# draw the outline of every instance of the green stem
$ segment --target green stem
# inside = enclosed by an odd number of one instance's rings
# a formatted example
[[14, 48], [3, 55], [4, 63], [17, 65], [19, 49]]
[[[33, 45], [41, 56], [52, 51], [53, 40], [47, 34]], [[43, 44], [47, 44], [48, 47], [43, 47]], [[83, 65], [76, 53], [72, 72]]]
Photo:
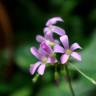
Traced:
[[59, 65], [55, 64], [55, 73], [54, 74], [55, 80], [58, 80], [59, 79], [59, 75], [57, 70], [57, 66]]
[[74, 65], [72, 64], [71, 64], [77, 71], [87, 79], [92, 83], [96, 85], [96, 81], [90, 77], [88, 76], [84, 73], [78, 68]]
[[72, 96], [76, 96], [75, 95], [74, 91], [72, 87], [71, 80], [69, 73], [69, 70], [67, 65], [65, 65], [65, 69], [68, 80], [69, 85], [71, 93], [72, 93]]

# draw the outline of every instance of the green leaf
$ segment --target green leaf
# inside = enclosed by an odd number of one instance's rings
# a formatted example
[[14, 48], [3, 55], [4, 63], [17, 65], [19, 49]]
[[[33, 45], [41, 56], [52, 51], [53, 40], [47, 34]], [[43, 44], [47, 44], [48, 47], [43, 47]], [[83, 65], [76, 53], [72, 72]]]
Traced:
[[30, 49], [32, 46], [28, 45], [23, 45], [25, 46], [22, 46], [18, 48], [17, 49], [15, 53], [15, 57], [14, 58], [16, 62], [17, 65], [23, 69], [25, 69], [25, 70], [29, 68], [30, 64], [32, 64], [36, 62], [36, 58], [31, 54]]
[[80, 74], [92, 83], [96, 86], [96, 81], [92, 78], [87, 75], [77, 67], [74, 65], [72, 65]]
[[[51, 83], [42, 88], [41, 89], [37, 94], [36, 96], [45, 96], [46, 93], [46, 96], [71, 96], [72, 95], [70, 90], [68, 82], [64, 80], [63, 80], [61, 81], [59, 86], [55, 86], [57, 85]], [[88, 96], [86, 94], [91, 90], [95, 88], [96, 87], [92, 86], [94, 85], [88, 82], [90, 81], [86, 82], [86, 79], [82, 78], [81, 77], [78, 81], [72, 82], [72, 86], [74, 90], [76, 96]]]
[[33, 93], [30, 92], [32, 92], [30, 88], [26, 87], [24, 88], [22, 88], [17, 90], [10, 95], [11, 96], [31, 96], [29, 95]]
[[65, 86], [67, 85], [63, 82], [61, 82], [59, 86], [57, 86], [51, 83], [52, 84], [49, 84], [40, 90], [36, 96], [45, 96], [46, 93], [46, 96], [71, 96], [70, 92], [69, 94], [69, 90], [68, 86]]
[[[93, 38], [91, 42], [91, 44], [88, 44], [90, 45], [86, 47], [88, 48], [82, 49], [83, 50], [81, 54], [82, 58], [82, 62], [78, 63], [76, 63], [77, 65], [76, 66], [81, 69], [88, 72], [94, 72], [92, 73], [96, 72], [96, 34], [91, 38]], [[96, 76], [95, 75], [95, 77], [96, 77]]]

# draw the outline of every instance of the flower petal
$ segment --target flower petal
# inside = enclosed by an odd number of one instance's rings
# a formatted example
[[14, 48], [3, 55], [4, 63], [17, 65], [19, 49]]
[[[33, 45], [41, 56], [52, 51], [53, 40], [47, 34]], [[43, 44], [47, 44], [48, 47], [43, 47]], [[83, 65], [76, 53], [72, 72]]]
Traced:
[[49, 31], [49, 27], [45, 27], [44, 30], [44, 36], [47, 40], [54, 41], [53, 35], [53, 31], [52, 33], [50, 29]]
[[37, 48], [33, 47], [31, 48], [31, 52], [36, 58], [40, 59], [41, 55], [38, 51]]
[[65, 30], [64, 30], [61, 28], [57, 26], [53, 26], [52, 31], [52, 32], [56, 33], [61, 36], [64, 35], [65, 35]]
[[39, 49], [39, 53], [42, 54], [41, 58], [47, 56], [47, 52], [43, 49], [40, 47]]
[[50, 32], [49, 27], [45, 27], [43, 31], [44, 31], [44, 33]]
[[39, 68], [38, 69], [38, 74], [43, 75], [45, 70], [45, 64], [41, 64]]
[[41, 42], [45, 41], [45, 38], [43, 36], [39, 35], [37, 35], [36, 38], [37, 41], [41, 43]]
[[61, 57], [61, 63], [64, 64], [68, 61], [69, 57], [69, 55], [65, 54], [64, 53]]
[[53, 34], [54, 33], [48, 32], [46, 33], [45, 34], [45, 39], [46, 39], [53, 42], [54, 41]]
[[31, 64], [30, 67], [30, 71], [31, 75], [33, 75], [38, 67], [41, 63], [42, 62], [38, 62], [34, 64]]
[[76, 60], [81, 61], [81, 55], [80, 54], [76, 52], [72, 52], [71, 56], [76, 59]]
[[49, 19], [46, 24], [46, 26], [49, 26], [57, 23], [58, 21], [63, 22], [63, 19], [60, 17], [54, 17], [50, 19]]
[[77, 49], [82, 49], [78, 43], [73, 43], [75, 44], [72, 44], [70, 49], [73, 51]]
[[58, 44], [57, 43], [54, 47], [54, 52], [59, 53], [64, 53], [64, 48], [62, 47]]
[[44, 42], [42, 43], [40, 44], [42, 45], [40, 45], [43, 50], [46, 50], [44, 51], [48, 53], [48, 55], [52, 53], [52, 51], [51, 47]]
[[60, 37], [60, 41], [61, 41], [65, 49], [69, 49], [69, 44], [68, 37], [69, 36], [65, 35]]
[[47, 63], [54, 64], [57, 62], [56, 58], [54, 57], [49, 57]]

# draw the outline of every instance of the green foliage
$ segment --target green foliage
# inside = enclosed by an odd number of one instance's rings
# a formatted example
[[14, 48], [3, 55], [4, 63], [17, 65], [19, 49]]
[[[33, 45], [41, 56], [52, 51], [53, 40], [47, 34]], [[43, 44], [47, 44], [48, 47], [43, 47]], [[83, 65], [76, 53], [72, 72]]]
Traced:
[[31, 94], [30, 95], [31, 91], [29, 87], [28, 88], [26, 87], [19, 89], [10, 95], [11, 96], [30, 96]]
[[[78, 41], [83, 48], [81, 53], [82, 57], [82, 62], [80, 63], [75, 63], [76, 66], [85, 73], [89, 76], [96, 80], [96, 34], [94, 34], [96, 29], [96, 9], [95, 7], [96, 1], [92, 2], [93, 1], [81, 0], [47, 0], [45, 4], [43, 0], [10, 0], [6, 0], [9, 14], [12, 18], [11, 19], [13, 25], [14, 31], [13, 33], [14, 37], [14, 47], [13, 58], [14, 63], [11, 64], [15, 66], [15, 68], [13, 67], [14, 72], [12, 71], [10, 76], [7, 72], [6, 75], [4, 69], [5, 70], [8, 63], [8, 50], [7, 52], [5, 47], [2, 52], [2, 50], [0, 50], [0, 96], [52, 96], [71, 96], [70, 90], [68, 84], [66, 80], [66, 77], [59, 79], [61, 80], [59, 86], [55, 85], [53, 78], [54, 78], [53, 74], [53, 69], [47, 69], [44, 76], [39, 78], [39, 80], [34, 84], [33, 85], [32, 80], [33, 76], [30, 76], [29, 70], [30, 64], [34, 64], [37, 61], [35, 57], [31, 55], [30, 48], [35, 45], [37, 46], [37, 44], [35, 40], [35, 36], [38, 34], [42, 34], [43, 29], [45, 25], [46, 20], [53, 16], [61, 16], [64, 20], [64, 25], [61, 24], [62, 28], [64, 28], [72, 41]], [[96, 87], [80, 75], [76, 70], [71, 67], [70, 66], [70, 71], [72, 76], [77, 76], [76, 80], [72, 78], [72, 83], [76, 96], [95, 96], [96, 94]], [[8, 77], [6, 80], [5, 76], [8, 75]], [[9, 71], [11, 70], [10, 68]], [[79, 74], [74, 74], [77, 73]]]
[[[96, 55], [95, 57], [96, 53], [96, 49], [95, 51], [96, 45], [96, 35], [95, 33], [93, 37], [92, 35], [91, 44], [90, 43], [88, 47], [87, 45], [87, 48], [83, 50], [82, 55], [82, 62], [79, 64], [77, 64], [77, 67], [85, 71], [92, 72], [93, 73], [92, 76], [94, 74], [95, 75], [96, 67]], [[96, 76], [94, 76], [95, 78]]]
[[19, 47], [16, 51], [16, 55], [14, 57], [15, 60], [17, 65], [21, 68], [25, 69], [26, 70], [27, 68], [27, 72], [28, 71], [30, 64], [31, 64], [36, 62], [36, 58], [31, 54], [30, 50], [31, 46], [27, 45], [26, 45]]

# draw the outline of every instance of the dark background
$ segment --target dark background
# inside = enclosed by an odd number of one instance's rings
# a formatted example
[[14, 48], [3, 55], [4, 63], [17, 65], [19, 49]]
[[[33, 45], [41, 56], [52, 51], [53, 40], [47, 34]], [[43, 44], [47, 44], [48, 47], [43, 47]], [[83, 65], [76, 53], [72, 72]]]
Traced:
[[[95, 79], [96, 81], [96, 0], [0, 0], [0, 96], [71, 96], [69, 88], [67, 82], [63, 78], [60, 82], [59, 87], [55, 85], [54, 80], [52, 72], [48, 69], [43, 77], [40, 77], [36, 84], [32, 84], [32, 77], [29, 72], [29, 68], [30, 64], [35, 63], [36, 59], [31, 55], [30, 51], [30, 47], [38, 44], [35, 39], [36, 34], [43, 34], [43, 29], [47, 20], [52, 17], [56, 16], [60, 16], [64, 19], [64, 23], [59, 23], [56, 25], [60, 26], [65, 29], [67, 34], [68, 34], [70, 39], [70, 43], [77, 42], [83, 47], [83, 49], [81, 53], [83, 59], [81, 63], [76, 65], [89, 76]], [[76, 96], [95, 96], [96, 94], [96, 85], [91, 84], [90, 82], [81, 76], [78, 72], [73, 69], [69, 69], [71, 70], [72, 80], [73, 87], [76, 94]]]

